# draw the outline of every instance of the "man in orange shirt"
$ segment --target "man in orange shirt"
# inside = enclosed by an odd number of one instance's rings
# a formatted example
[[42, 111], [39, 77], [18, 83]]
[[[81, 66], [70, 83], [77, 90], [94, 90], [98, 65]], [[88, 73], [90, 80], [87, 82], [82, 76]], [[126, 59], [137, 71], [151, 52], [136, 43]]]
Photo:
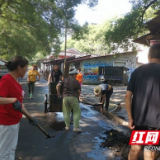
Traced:
[[76, 78], [79, 82], [81, 87], [81, 85], [83, 80], [83, 74], [81, 73], [81, 69], [76, 70], [78, 71], [78, 73], [76, 77]]

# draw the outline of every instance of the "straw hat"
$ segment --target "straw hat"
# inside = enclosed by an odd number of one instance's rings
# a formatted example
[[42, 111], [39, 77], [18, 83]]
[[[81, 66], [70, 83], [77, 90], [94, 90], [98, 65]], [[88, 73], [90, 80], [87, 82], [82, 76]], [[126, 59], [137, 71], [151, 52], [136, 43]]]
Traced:
[[96, 86], [94, 89], [94, 93], [95, 95], [99, 95], [100, 94], [102, 90], [100, 86]]

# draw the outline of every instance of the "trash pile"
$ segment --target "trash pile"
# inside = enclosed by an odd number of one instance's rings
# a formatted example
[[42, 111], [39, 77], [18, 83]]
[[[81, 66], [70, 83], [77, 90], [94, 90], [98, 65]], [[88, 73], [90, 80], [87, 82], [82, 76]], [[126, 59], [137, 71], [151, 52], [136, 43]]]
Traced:
[[[130, 148], [129, 141], [130, 137], [126, 135], [122, 132], [117, 131], [117, 130], [112, 129], [110, 130], [106, 131], [103, 133], [107, 136], [105, 137], [99, 137], [104, 140], [101, 144], [100, 147], [104, 147], [102, 148], [108, 147], [112, 152], [115, 157], [119, 157], [120, 159], [121, 160], [128, 160], [128, 155]], [[143, 153], [142, 151], [139, 157], [139, 160], [143, 160]]]

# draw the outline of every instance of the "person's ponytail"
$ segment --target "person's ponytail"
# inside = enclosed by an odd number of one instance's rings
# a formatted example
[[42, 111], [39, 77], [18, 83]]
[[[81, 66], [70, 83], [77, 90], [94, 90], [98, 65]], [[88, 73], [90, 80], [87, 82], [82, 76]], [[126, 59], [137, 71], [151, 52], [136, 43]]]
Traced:
[[12, 67], [11, 68], [12, 64], [12, 61], [9, 61], [5, 64], [7, 68], [10, 72], [10, 70]]

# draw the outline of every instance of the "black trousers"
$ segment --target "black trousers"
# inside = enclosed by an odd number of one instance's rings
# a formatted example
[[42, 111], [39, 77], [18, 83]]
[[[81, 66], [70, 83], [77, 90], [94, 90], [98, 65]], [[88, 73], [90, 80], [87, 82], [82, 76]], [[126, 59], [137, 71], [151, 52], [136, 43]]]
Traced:
[[[108, 111], [109, 104], [110, 98], [113, 92], [113, 88], [112, 88], [108, 91], [106, 91], [106, 101], [105, 106], [104, 106], [107, 111]], [[102, 102], [102, 97], [101, 100]]]
[[28, 87], [29, 91], [28, 89], [29, 93], [29, 94], [33, 94], [34, 92], [34, 83], [36, 83], [31, 81], [28, 83]]

